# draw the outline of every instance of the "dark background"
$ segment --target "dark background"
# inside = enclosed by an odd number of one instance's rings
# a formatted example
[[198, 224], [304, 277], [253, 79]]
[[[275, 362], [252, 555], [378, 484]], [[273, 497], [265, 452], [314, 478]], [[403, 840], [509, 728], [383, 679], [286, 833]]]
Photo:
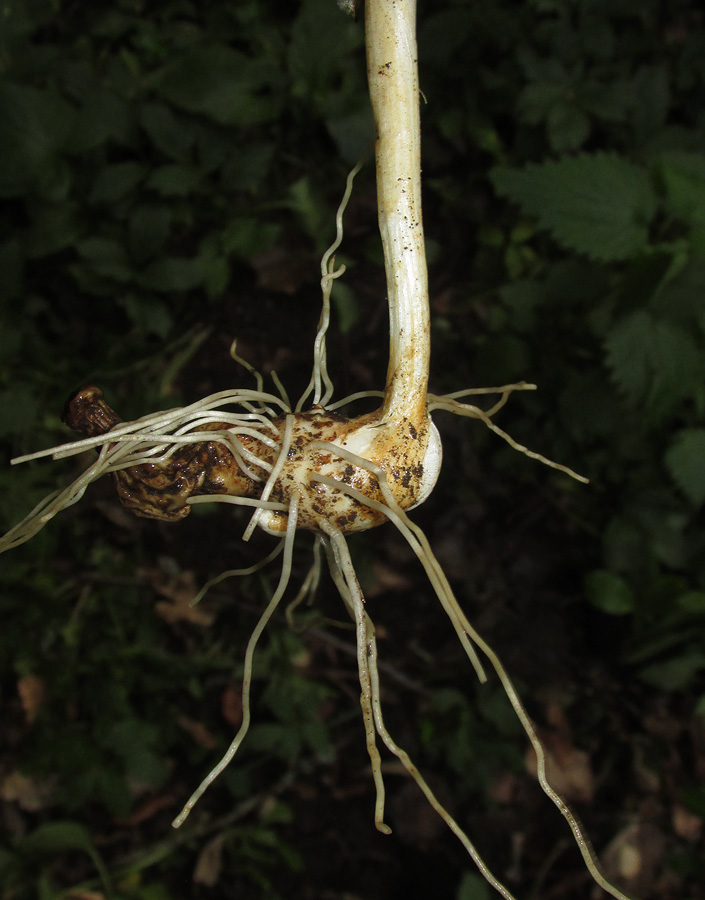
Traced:
[[[538, 383], [537, 393], [515, 395], [496, 421], [518, 441], [591, 477], [587, 488], [516, 453], [475, 421], [437, 414], [446, 460], [435, 494], [416, 513], [470, 618], [502, 656], [555, 760], [555, 782], [574, 806], [612, 876], [643, 900], [702, 899], [705, 750], [705, 528], [705, 303], [705, 22], [695, 1], [439, 0], [419, 6], [424, 196], [433, 325], [432, 389], [437, 393], [522, 379]], [[229, 358], [229, 344], [265, 375], [274, 368], [294, 398], [307, 383], [319, 303], [319, 259], [334, 235], [334, 214], [349, 170], [372, 140], [364, 71], [363, 29], [328, 0], [301, 2], [9, 0], [0, 23], [0, 435], [5, 459], [68, 440], [59, 416], [69, 394], [94, 382], [125, 419], [252, 382]], [[280, 898], [359, 900], [426, 897], [485, 900], [490, 896], [461, 847], [385, 755], [392, 837], [374, 831], [372, 786], [360, 719], [353, 633], [328, 579], [293, 633], [278, 614], [262, 641], [256, 661], [252, 730], [238, 757], [177, 834], [168, 824], [237, 729], [244, 644], [277, 579], [276, 569], [216, 586], [193, 611], [187, 603], [209, 577], [256, 562], [272, 548], [266, 535], [240, 541], [248, 517], [217, 506], [200, 507], [177, 526], [135, 519], [120, 507], [107, 478], [26, 545], [2, 556], [0, 606], [0, 899]], [[526, 743], [495, 680], [481, 688], [404, 539], [388, 527], [351, 540], [352, 553], [378, 629], [386, 720], [495, 871], [520, 900], [581, 900], [597, 896], [561, 817], [535, 785]], [[383, 387], [387, 348], [385, 294], [371, 161], [359, 176], [346, 217], [328, 355], [337, 395]], [[0, 468], [2, 525], [9, 527], [91, 461], [87, 458]], [[300, 536], [290, 596], [310, 565], [310, 540]]]

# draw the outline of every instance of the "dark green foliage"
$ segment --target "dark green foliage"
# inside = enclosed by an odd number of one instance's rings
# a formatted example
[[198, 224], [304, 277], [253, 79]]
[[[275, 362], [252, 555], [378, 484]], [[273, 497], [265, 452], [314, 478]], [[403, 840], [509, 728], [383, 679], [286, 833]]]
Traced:
[[[419, 5], [425, 200], [434, 323], [433, 389], [439, 391], [522, 379], [538, 383], [538, 392], [514, 397], [498, 422], [519, 441], [591, 476], [585, 489], [516, 455], [478, 425], [439, 417], [447, 463], [435, 496], [417, 513], [469, 611], [506, 660], [539, 723], [551, 702], [569, 711], [575, 744], [591, 752], [601, 780], [588, 823], [599, 847], [644, 807], [666, 831], [676, 806], [702, 818], [705, 805], [694, 764], [705, 708], [705, 117], [705, 28], [696, 2], [443, 0]], [[126, 418], [188, 401], [248, 378], [227, 357], [230, 341], [261, 370], [275, 365], [293, 396], [307, 382], [318, 303], [319, 256], [330, 241], [345, 174], [374, 137], [365, 89], [362, 27], [329, 0], [70, 3], [63, 0], [8, 0], [0, 11], [0, 435], [5, 460], [70, 438], [58, 417], [69, 392], [96, 381]], [[264, 639], [255, 665], [253, 728], [237, 762], [206, 798], [183, 834], [171, 834], [169, 819], [227, 744], [235, 726], [244, 643], [272, 587], [271, 572], [214, 590], [191, 615], [183, 611], [200, 584], [224, 569], [253, 564], [271, 545], [240, 542], [245, 520], [221, 510], [196, 512], [173, 528], [126, 517], [106, 482], [24, 547], [0, 558], [0, 665], [2, 708], [0, 776], [7, 834], [0, 841], [0, 899], [80, 900], [91, 890], [125, 900], [237, 897], [416, 896], [485, 900], [489, 895], [447, 835], [429, 864], [427, 833], [408, 840], [423, 864], [410, 867], [402, 839], [391, 845], [375, 833], [349, 634], [333, 625], [343, 614], [327, 584], [311, 631], [293, 636], [280, 617]], [[494, 688], [470, 689], [468, 668], [405, 548], [384, 530], [352, 548], [381, 628], [388, 724], [422, 764], [452, 785], [460, 821], [474, 823], [496, 868], [509, 867], [511, 834], [527, 836], [516, 895], [541, 896], [544, 870], [554, 897], [576, 900], [575, 863], [547, 860], [547, 842], [560, 846], [561, 824], [545, 826], [530, 798], [486, 799], [500, 773], [521, 782], [523, 744]], [[357, 181], [341, 251], [349, 272], [336, 287], [331, 351], [338, 393], [382, 386], [386, 362], [384, 291], [370, 164]], [[77, 472], [73, 464], [45, 462], [0, 470], [5, 528]], [[670, 881], [653, 881], [660, 900], [700, 899], [701, 865], [693, 842], [669, 836]], [[304, 540], [293, 579], [300, 583], [309, 562]], [[36, 710], [21, 695], [41, 684]], [[432, 891], [417, 879], [433, 870]]]
[[519, 203], [525, 212], [537, 218], [540, 226], [549, 230], [556, 241], [567, 249], [584, 253], [595, 260], [620, 261], [633, 257], [645, 248], [648, 240], [648, 227], [656, 211], [656, 198], [646, 172], [613, 153], [565, 157], [559, 160], [530, 165], [521, 170], [497, 169], [492, 176], [492, 183], [498, 193]]

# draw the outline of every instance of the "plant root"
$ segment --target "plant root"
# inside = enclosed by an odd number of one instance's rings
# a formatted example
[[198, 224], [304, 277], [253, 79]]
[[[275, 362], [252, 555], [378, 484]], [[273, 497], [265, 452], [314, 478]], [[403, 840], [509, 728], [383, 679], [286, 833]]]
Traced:
[[[89, 484], [107, 473], [113, 476], [121, 502], [138, 515], [172, 522], [185, 517], [195, 503], [222, 502], [254, 509], [243, 536], [246, 541], [257, 527], [281, 539], [272, 552], [253, 567], [226, 572], [208, 582], [192, 603], [197, 603], [209, 587], [227, 577], [253, 573], [283, 554], [278, 585], [251, 634], [245, 652], [242, 688], [243, 720], [226, 753], [196, 789], [172, 824], [180, 828], [203, 793], [231, 762], [250, 728], [253, 659], [258, 641], [285, 594], [291, 575], [293, 546], [297, 529], [314, 532], [314, 561], [286, 615], [290, 623], [294, 607], [313, 596], [320, 580], [322, 548], [336, 587], [355, 626], [361, 710], [376, 796], [374, 818], [378, 831], [391, 832], [384, 819], [385, 790], [377, 738], [395, 756], [469, 854], [485, 879], [506, 900], [515, 898], [490, 871], [468, 836], [439, 802], [407, 754], [391, 737], [383, 720], [374, 624], [366, 611], [345, 536], [390, 521], [398, 529], [419, 560], [481, 683], [488, 679], [478, 649], [495, 672], [537, 756], [539, 786], [565, 817], [593, 881], [617, 900], [631, 900], [606, 879], [575, 815], [547, 780], [545, 750], [500, 659], [468, 621], [422, 530], [406, 514], [430, 494], [441, 466], [441, 445], [429, 413], [442, 411], [479, 420], [517, 451], [582, 482], [587, 479], [516, 442], [491, 420], [515, 391], [535, 390], [535, 385], [522, 382], [493, 388], [477, 388], [441, 395], [427, 394], [422, 405], [414, 394], [407, 414], [399, 404], [404, 392], [396, 385], [394, 402], [389, 401], [390, 383], [385, 392], [360, 392], [332, 403], [333, 384], [328, 374], [325, 338], [329, 322], [331, 285], [345, 270], [335, 267], [334, 253], [342, 239], [342, 217], [358, 167], [351, 173], [336, 218], [336, 239], [320, 262], [323, 306], [315, 342], [313, 372], [305, 393], [293, 409], [280, 380], [273, 378], [279, 395], [264, 392], [262, 377], [231, 348], [231, 357], [254, 377], [257, 389], [222, 391], [189, 405], [123, 423], [103, 400], [99, 388], [85, 388], [69, 403], [66, 422], [86, 437], [13, 460], [15, 464], [49, 456], [58, 459], [96, 449], [98, 458], [67, 487], [47, 497], [0, 540], [0, 553], [26, 542], [63, 509], [79, 501]], [[380, 410], [347, 419], [337, 411], [369, 396], [382, 399]], [[495, 395], [499, 398], [486, 410], [460, 399], [473, 395]], [[302, 411], [312, 393], [313, 408]]]

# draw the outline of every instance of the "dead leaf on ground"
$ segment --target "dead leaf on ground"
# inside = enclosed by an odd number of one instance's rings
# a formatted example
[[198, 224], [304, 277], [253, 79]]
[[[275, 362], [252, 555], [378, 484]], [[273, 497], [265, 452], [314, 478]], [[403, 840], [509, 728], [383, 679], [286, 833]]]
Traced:
[[22, 705], [25, 714], [25, 718], [28, 725], [32, 725], [43, 703], [45, 696], [45, 685], [44, 681], [40, 676], [34, 675], [27, 675], [18, 679], [17, 685], [17, 689]]
[[674, 806], [672, 813], [672, 821], [674, 833], [679, 837], [689, 842], [695, 842], [700, 838], [703, 832], [703, 819], [687, 810], [686, 808], [678, 804]]
[[176, 802], [175, 797], [168, 795], [160, 795], [151, 797], [136, 807], [136, 809], [127, 817], [114, 820], [119, 824], [127, 826], [136, 826], [151, 819], [163, 810], [173, 807]]
[[159, 568], [144, 567], [139, 571], [157, 595], [167, 599], [154, 604], [158, 615], [170, 624], [176, 624], [180, 622], [187, 622], [205, 627], [212, 625], [216, 615], [200, 604], [192, 607], [191, 602], [198, 593], [195, 577], [193, 571], [185, 571], [173, 576], [169, 575]]
[[495, 802], [501, 805], [508, 805], [512, 803], [516, 792], [517, 784], [517, 776], [513, 773], [505, 772], [494, 777], [490, 783], [488, 790], [488, 796]]
[[300, 254], [295, 254], [283, 248], [275, 248], [264, 253], [259, 254], [252, 259], [251, 263], [256, 273], [258, 287], [292, 296], [296, 295], [308, 277], [308, 266], [306, 261], [301, 258]]
[[242, 696], [240, 687], [234, 684], [228, 684], [224, 690], [221, 699], [221, 711], [224, 719], [233, 727], [237, 727], [241, 724], [243, 712], [242, 701]]
[[[394, 833], [402, 842], [422, 848], [427, 848], [444, 833], [445, 825], [443, 821], [414, 783], [407, 781], [391, 793], [389, 804], [389, 815]], [[439, 802], [451, 813], [453, 808], [453, 798], [447, 786], [431, 775], [427, 779]]]
[[217, 742], [213, 736], [203, 723], [191, 719], [182, 714], [178, 719], [179, 726], [187, 732], [199, 746], [209, 750], [215, 749]]
[[609, 880], [613, 880], [622, 888], [639, 896], [651, 891], [654, 880], [660, 868], [666, 845], [665, 837], [656, 826], [648, 823], [630, 825], [618, 834], [608, 846], [601, 857], [604, 870]]
[[399, 568], [393, 567], [382, 562], [375, 561], [373, 565], [374, 580], [372, 584], [366, 586], [365, 594], [368, 599], [390, 592], [396, 593], [409, 591], [413, 588], [414, 582], [404, 571]]
[[48, 779], [44, 781], [31, 778], [17, 771], [13, 771], [4, 778], [0, 784], [0, 799], [8, 803], [17, 803], [20, 808], [28, 812], [36, 812], [48, 806], [54, 796], [56, 784], [56, 779]]
[[214, 887], [219, 880], [222, 868], [222, 854], [225, 834], [220, 834], [206, 844], [199, 855], [195, 868], [193, 876], [194, 883], [203, 885], [207, 887]]
[[[547, 711], [547, 717], [552, 728], [540, 734], [546, 757], [546, 773], [550, 786], [568, 801], [576, 801], [582, 803], [590, 803], [594, 798], [595, 784], [589, 754], [576, 748], [572, 742], [569, 726], [563, 710], [557, 704], [552, 704]], [[526, 759], [527, 770], [535, 777], [537, 776], [537, 760], [533, 748], [528, 749]]]

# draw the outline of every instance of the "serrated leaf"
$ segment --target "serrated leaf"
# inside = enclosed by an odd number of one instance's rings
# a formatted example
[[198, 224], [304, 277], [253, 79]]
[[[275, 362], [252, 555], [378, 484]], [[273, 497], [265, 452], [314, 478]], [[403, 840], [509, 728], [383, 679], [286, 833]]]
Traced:
[[537, 218], [540, 226], [550, 231], [555, 240], [565, 248], [580, 252], [592, 258], [607, 261], [625, 260], [635, 255], [647, 245], [649, 225], [656, 211], [657, 200], [647, 172], [616, 154], [601, 153], [592, 155], [583, 154], [526, 166], [522, 169], [496, 168], [490, 175], [495, 191], [520, 205], [524, 213]]
[[546, 123], [549, 142], [553, 150], [557, 152], [565, 152], [577, 149], [582, 146], [589, 136], [591, 128], [590, 118], [576, 104], [562, 100], [554, 105], [548, 114]]
[[662, 690], [681, 690], [689, 684], [697, 673], [705, 669], [705, 655], [698, 651], [692, 651], [681, 656], [647, 666], [639, 672], [639, 676], [642, 680]]
[[23, 852], [39, 855], [46, 855], [73, 850], [82, 850], [92, 852], [93, 846], [90, 835], [86, 828], [78, 823], [67, 821], [50, 823], [40, 826], [23, 840], [21, 845]]
[[22, 195], [46, 179], [48, 170], [54, 168], [54, 157], [64, 147], [72, 127], [75, 109], [58, 95], [50, 91], [6, 83], [0, 86], [0, 160], [0, 197], [13, 197]]
[[172, 257], [168, 257], [153, 261], [137, 279], [142, 286], [161, 292], [188, 291], [202, 284], [204, 277], [202, 267], [198, 259], [192, 259]]
[[231, 220], [224, 230], [221, 237], [223, 250], [227, 254], [233, 254], [243, 259], [250, 259], [254, 254], [266, 252], [273, 246], [279, 234], [279, 226], [275, 224], [264, 222], [260, 219], [239, 217]]
[[630, 82], [630, 88], [633, 95], [630, 112], [636, 143], [642, 142], [656, 134], [664, 127], [672, 100], [670, 93], [671, 76], [667, 64], [656, 66], [645, 65], [638, 68]]
[[621, 318], [610, 330], [605, 341], [606, 362], [621, 393], [632, 406], [647, 404], [653, 412], [662, 413], [696, 388], [703, 376], [703, 359], [698, 347], [690, 333], [677, 324], [657, 317], [643, 309]]
[[66, 148], [68, 152], [82, 154], [97, 147], [111, 139], [126, 143], [130, 132], [131, 122], [131, 112], [129, 104], [115, 92], [95, 84], [92, 89], [82, 100], [82, 105], [78, 111]]
[[490, 890], [485, 879], [477, 875], [473, 872], [466, 871], [462, 876], [455, 899], [456, 900], [490, 900]]
[[344, 72], [344, 60], [350, 57], [351, 51], [361, 43], [362, 35], [358, 27], [339, 16], [332, 3], [321, 3], [316, 0], [307, 0], [297, 5], [299, 9], [288, 42], [288, 56], [287, 63], [290, 81], [290, 90], [295, 97], [307, 97], [327, 109], [335, 100], [336, 91], [331, 89]]
[[585, 590], [588, 601], [594, 606], [602, 611], [611, 615], [622, 615], [630, 613], [634, 607], [634, 599], [631, 589], [624, 579], [614, 573], [604, 570], [596, 570], [588, 574], [585, 580]]
[[543, 82], [533, 82], [524, 87], [519, 96], [517, 103], [517, 108], [520, 118], [532, 125], [538, 125], [546, 118], [555, 104], [565, 97], [565, 88], [562, 84]]
[[191, 47], [167, 64], [154, 78], [154, 87], [159, 94], [181, 109], [207, 117], [223, 125], [249, 126], [272, 120], [278, 115], [279, 108], [272, 95], [272, 73], [268, 65], [259, 60], [254, 60], [228, 46], [216, 45]]
[[686, 612], [700, 614], [705, 613], [705, 591], [689, 591], [678, 597], [676, 603], [680, 609]]
[[229, 157], [222, 168], [221, 177], [223, 187], [228, 191], [244, 191], [255, 192], [267, 176], [274, 154], [274, 145], [262, 142], [258, 142], [244, 147], [239, 147], [237, 153], [230, 152]]
[[96, 276], [100, 279], [109, 279], [122, 283], [130, 281], [132, 277], [132, 267], [123, 245], [111, 239], [95, 237], [79, 241], [75, 246], [82, 259], [82, 263], [72, 267], [73, 274], [80, 283], [82, 275], [89, 279]]
[[121, 199], [134, 190], [146, 174], [146, 167], [139, 163], [132, 161], [128, 161], [106, 166], [100, 169], [96, 176], [90, 196], [90, 202], [95, 203], [113, 203]]
[[144, 205], [136, 208], [131, 215], [128, 224], [128, 243], [132, 256], [140, 262], [144, 262], [156, 255], [163, 247], [169, 235], [171, 224], [171, 212], [169, 208], [163, 205]]
[[700, 506], [705, 500], [705, 429], [701, 428], [684, 429], [677, 433], [666, 454], [665, 459], [666, 467], [670, 475], [681, 490], [691, 501]]
[[110, 878], [107, 870], [93, 843], [90, 834], [86, 828], [78, 823], [69, 821], [60, 821], [42, 825], [22, 840], [20, 844], [20, 851], [31, 856], [45, 857], [68, 851], [83, 851], [90, 857], [98, 872], [105, 888], [110, 891]]
[[196, 169], [182, 165], [174, 164], [160, 167], [155, 170], [145, 183], [147, 187], [164, 196], [185, 196], [195, 190], [199, 185], [202, 178]]
[[697, 153], [673, 152], [662, 157], [660, 168], [661, 175], [668, 200], [675, 213], [689, 223], [695, 225], [702, 225], [705, 220], [705, 155]]
[[174, 322], [165, 303], [151, 298], [137, 297], [132, 294], [128, 294], [120, 299], [120, 304], [125, 309], [131, 320], [140, 330], [147, 334], [155, 334], [161, 339], [165, 339]]
[[154, 145], [166, 156], [178, 162], [186, 163], [190, 162], [194, 138], [193, 130], [188, 127], [182, 115], [179, 119], [171, 109], [164, 104], [151, 103], [143, 106], [140, 113], [140, 123]]
[[73, 203], [48, 204], [38, 208], [25, 235], [24, 244], [29, 258], [37, 258], [51, 254], [70, 246], [76, 242], [84, 227], [79, 218], [77, 205]]

